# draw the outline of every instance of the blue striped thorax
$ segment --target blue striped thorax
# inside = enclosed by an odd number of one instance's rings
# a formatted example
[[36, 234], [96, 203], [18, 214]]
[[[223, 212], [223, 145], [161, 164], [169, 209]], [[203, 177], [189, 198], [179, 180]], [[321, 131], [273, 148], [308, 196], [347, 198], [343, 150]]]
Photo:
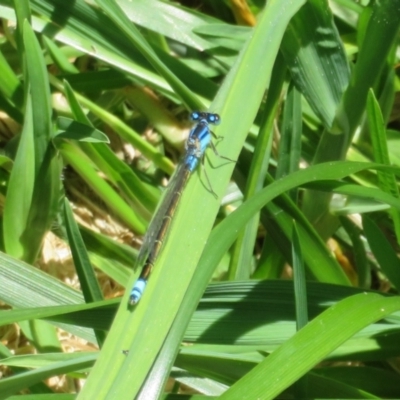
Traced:
[[199, 112], [191, 112], [191, 120], [199, 123], [191, 130], [185, 146], [186, 152], [183, 162], [191, 172], [197, 167], [198, 163], [203, 156], [205, 151], [209, 145], [212, 137], [211, 132], [209, 127], [209, 123], [215, 124], [219, 124], [220, 118], [218, 114]]

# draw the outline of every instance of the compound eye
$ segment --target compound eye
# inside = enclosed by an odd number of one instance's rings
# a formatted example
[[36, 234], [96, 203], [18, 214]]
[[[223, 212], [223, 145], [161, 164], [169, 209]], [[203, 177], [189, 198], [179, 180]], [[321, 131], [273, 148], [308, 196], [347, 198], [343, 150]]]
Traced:
[[212, 123], [216, 125], [220, 123], [220, 116], [217, 114], [208, 114], [207, 119], [209, 123]]
[[193, 111], [190, 115], [190, 119], [193, 121], [198, 121], [200, 118], [200, 112], [196, 111]]

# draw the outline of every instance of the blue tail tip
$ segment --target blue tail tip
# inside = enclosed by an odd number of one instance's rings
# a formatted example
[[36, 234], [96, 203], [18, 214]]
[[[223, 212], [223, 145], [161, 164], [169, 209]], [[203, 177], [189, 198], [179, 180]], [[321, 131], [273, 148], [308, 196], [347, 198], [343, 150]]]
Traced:
[[142, 279], [138, 279], [135, 284], [131, 292], [129, 299], [129, 304], [130, 306], [134, 306], [139, 302], [141, 298], [146, 285], [146, 280]]

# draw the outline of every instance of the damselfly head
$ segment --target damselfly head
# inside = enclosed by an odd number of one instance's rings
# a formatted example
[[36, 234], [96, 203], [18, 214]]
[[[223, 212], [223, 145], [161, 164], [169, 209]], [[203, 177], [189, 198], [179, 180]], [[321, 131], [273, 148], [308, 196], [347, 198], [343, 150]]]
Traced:
[[203, 119], [207, 121], [209, 123], [215, 124], [216, 125], [220, 123], [220, 117], [218, 114], [203, 112], [197, 111], [195, 111], [191, 113], [190, 117], [192, 121], [199, 121]]

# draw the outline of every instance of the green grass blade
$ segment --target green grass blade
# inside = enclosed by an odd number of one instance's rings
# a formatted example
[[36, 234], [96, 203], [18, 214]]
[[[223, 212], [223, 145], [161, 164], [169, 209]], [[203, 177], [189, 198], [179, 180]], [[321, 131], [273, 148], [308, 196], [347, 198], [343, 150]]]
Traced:
[[57, 120], [57, 124], [60, 131], [56, 135], [54, 139], [55, 144], [58, 139], [66, 139], [92, 143], [109, 143], [108, 137], [102, 132], [94, 128], [84, 124], [71, 119], [63, 117], [59, 117]]
[[[291, 240], [293, 217], [294, 216], [298, 225], [303, 249], [303, 256], [309, 272], [312, 278], [322, 282], [327, 282], [345, 285], [351, 284], [350, 283], [343, 271], [338, 262], [333, 256], [331, 251], [327, 248], [326, 244], [309, 222], [302, 212], [298, 209], [289, 198], [282, 194], [279, 199], [283, 206], [279, 207], [272, 203], [266, 205], [267, 212], [262, 214], [262, 222], [271, 233], [271, 240], [279, 249], [281, 253], [285, 256], [286, 262], [291, 262]], [[273, 215], [276, 216], [273, 220], [269, 217]], [[287, 212], [282, 212], [282, 207]]]
[[[185, 8], [176, 3], [168, 3], [151, 0], [139, 0], [133, 4], [127, 0], [120, 0], [119, 3], [133, 22], [138, 25], [184, 44], [195, 48], [201, 51], [208, 50], [213, 46], [209, 42], [195, 33], [199, 28], [207, 26], [207, 33], [220, 21], [207, 15]], [[177, 24], [180, 29], [171, 29], [171, 24]], [[220, 29], [216, 29], [220, 32]]]
[[[218, 205], [199, 181], [199, 177], [194, 174], [187, 186], [167, 242], [155, 268], [143, 298], [131, 316], [126, 308], [125, 297], [99, 359], [80, 396], [91, 396], [96, 393], [97, 398], [103, 398], [112, 392], [114, 396], [130, 394], [134, 397], [140, 389], [147, 374], [165, 339], [166, 335], [184, 296], [216, 214]], [[221, 141], [218, 151], [226, 157], [235, 158], [239, 151], [256, 114], [257, 109], [270, 78], [272, 67], [278, 51], [280, 40], [290, 18], [304, 2], [297, 1], [292, 4], [290, 14], [279, 1], [269, 3], [254, 33], [241, 54], [237, 64], [226, 79], [213, 105], [213, 110], [220, 112], [224, 122], [214, 130], [216, 134], [229, 137], [229, 141]], [[233, 166], [229, 165], [213, 170], [206, 162], [206, 168], [214, 189], [220, 196], [227, 183]], [[221, 165], [221, 161], [215, 156], [210, 155], [209, 160], [212, 165]], [[238, 113], [243, 108], [243, 98], [247, 99], [248, 113]], [[268, 48], [267, 56], [260, 62], [259, 53]], [[143, 352], [149, 340], [152, 344], [151, 353]], [[136, 377], [135, 383], [127, 376], [133, 373]], [[120, 351], [130, 349], [129, 354], [125, 356]], [[114, 366], [111, 374], [109, 367], [111, 359]], [[178, 272], [180, 277], [178, 286], [175, 277]], [[193, 230], [196, 230], [196, 241], [193, 240]], [[158, 328], [151, 327], [157, 321]], [[186, 222], [191, 221], [190, 228]], [[175, 349], [170, 350], [175, 353]]]
[[[366, 199], [370, 200], [372, 204], [381, 203], [392, 206], [394, 209], [399, 210], [400, 202], [397, 196], [393, 196], [390, 194], [379, 189], [360, 186], [343, 182], [327, 181], [322, 181], [315, 183], [306, 184], [307, 187], [315, 188], [322, 191], [327, 191], [333, 193], [337, 193]], [[344, 213], [354, 214], [363, 212], [362, 208], [357, 209], [356, 206], [350, 209], [343, 208]], [[386, 170], [381, 164], [382, 171], [391, 173], [394, 169], [389, 166]], [[365, 203], [362, 204], [364, 207]]]
[[78, 228], [74, 219], [72, 211], [67, 199], [64, 199], [64, 216], [66, 224], [66, 229], [70, 246], [80, 283], [81, 288], [86, 302], [94, 302], [103, 300], [103, 296], [89, 259], [86, 249]]
[[35, 179], [34, 139], [32, 134], [33, 130], [32, 104], [30, 96], [26, 106], [24, 121], [24, 125], [20, 139], [19, 144], [12, 171], [10, 176], [7, 193], [7, 199], [4, 210], [3, 219], [3, 233], [5, 250], [9, 254], [17, 258], [23, 258], [25, 252], [25, 248], [20, 239], [27, 226], [29, 211], [31, 204]]
[[[399, 115], [395, 107], [398, 24], [400, 0], [355, 3], [351, 0], [290, 0], [271, 0], [240, 9], [236, 2], [188, 6], [156, 0], [116, 1], [0, 0], [0, 13], [4, 30], [0, 47], [0, 103], [1, 113], [0, 202], [4, 203], [0, 248], [31, 262], [27, 264], [0, 252], [1, 300], [13, 309], [0, 312], [1, 329], [21, 331], [22, 340], [0, 345], [0, 351], [14, 379], [0, 382], [28, 392], [35, 398], [47, 393], [61, 397], [39, 380], [66, 371], [64, 391], [76, 391], [81, 398], [156, 398], [177, 392], [183, 383], [205, 396], [219, 396], [231, 386], [228, 397], [260, 396], [319, 397], [356, 398], [390, 397], [380, 387], [385, 375], [357, 368], [337, 376], [331, 366], [356, 360], [386, 373], [394, 365], [387, 362], [400, 354], [400, 310], [371, 323], [368, 319], [395, 298], [385, 294], [384, 302], [352, 302], [348, 297], [358, 293], [370, 299], [371, 286], [398, 291], [398, 256], [390, 238], [396, 237], [399, 200], [395, 183], [400, 169]], [[213, 128], [218, 153], [239, 163], [221, 159], [208, 149], [203, 168], [193, 173], [187, 183], [140, 303], [129, 310], [126, 297], [103, 301], [91, 266], [100, 271], [102, 289], [107, 297], [121, 296], [141, 271], [131, 271], [138, 254], [136, 233], [145, 231], [167, 178], [172, 175], [190, 127], [186, 119], [188, 106], [219, 112], [222, 124]], [[71, 245], [90, 304], [84, 304], [83, 296], [52, 277], [64, 272], [66, 226], [60, 199], [63, 183], [75, 206], [74, 213], [91, 227], [78, 229], [70, 211], [67, 215]], [[61, 354], [58, 327], [71, 334], [96, 346], [96, 332], [107, 337], [94, 366], [66, 365], [83, 356]], [[47, 235], [42, 255], [47, 269], [48, 251], [57, 256], [57, 268], [46, 274], [31, 265], [38, 257], [43, 236], [51, 225], [57, 237]], [[306, 269], [308, 296], [295, 294], [290, 268], [295, 268], [295, 284], [305, 281], [296, 272]], [[308, 316], [343, 335], [308, 324], [296, 334], [296, 322], [307, 322]], [[339, 301], [347, 298], [349, 309], [327, 318], [323, 311], [343, 307]], [[22, 352], [26, 343], [42, 355], [10, 356]], [[70, 164], [60, 180], [61, 156]], [[330, 365], [322, 375], [310, 363]], [[243, 391], [235, 392], [242, 379], [251, 381]], [[87, 379], [83, 388], [74, 386], [74, 379]], [[368, 213], [363, 230], [358, 215]], [[331, 163], [346, 156], [351, 163]], [[302, 311], [303, 318], [296, 317], [296, 303]], [[264, 367], [273, 380], [266, 384]], [[209, 194], [210, 185], [222, 202]], [[251, 21], [248, 26], [238, 26], [239, 21]], [[358, 274], [361, 288], [354, 288]], [[267, 281], [249, 280], [257, 276]]]
[[282, 43], [282, 51], [291, 73], [292, 78], [313, 109], [327, 128], [331, 126], [335, 116], [336, 109], [349, 82], [349, 68], [343, 45], [328, 6], [327, 2], [312, 0], [307, 3], [291, 21]]
[[[276, 179], [282, 178], [288, 174], [299, 169], [301, 154], [301, 141], [302, 123], [301, 100], [301, 94], [294, 86], [293, 82], [291, 82], [288, 89], [282, 121], [281, 131], [282, 133], [277, 163]], [[293, 200], [297, 199], [296, 191], [294, 191], [290, 194]]]
[[[132, 208], [142, 215], [147, 216], [146, 209], [154, 210], [158, 199], [159, 199], [134, 173], [125, 163], [120, 160], [108, 146], [95, 146], [85, 143], [80, 146], [90, 158], [95, 162], [97, 166], [126, 196], [132, 203]], [[64, 81], [64, 90], [73, 114], [76, 119], [83, 124], [91, 126], [91, 124], [88, 118], [83, 111], [71, 87], [67, 81]]]
[[[85, 301], [89, 303], [103, 300], [103, 295], [92, 266], [90, 262], [88, 254], [76, 223], [74, 219], [73, 214], [67, 199], [64, 199], [64, 216], [67, 234], [77, 274], [78, 275], [81, 288]], [[104, 332], [95, 331], [100, 347], [106, 338]]]
[[24, 259], [30, 261], [35, 260], [42, 244], [43, 237], [49, 228], [56, 214], [60, 193], [61, 164], [52, 145], [53, 130], [51, 118], [51, 108], [49, 84], [45, 64], [40, 46], [29, 24], [25, 20], [24, 25], [24, 46], [26, 54], [27, 68], [31, 90], [32, 102], [35, 106], [33, 118], [35, 177], [34, 188], [27, 226], [21, 241], [24, 246]]
[[98, 355], [95, 353], [88, 355], [85, 354], [76, 359], [50, 364], [47, 366], [30, 371], [21, 373], [15, 376], [1, 380], [0, 385], [0, 399], [7, 399], [11, 394], [15, 394], [21, 390], [41, 381], [58, 374], [62, 374], [88, 368], [92, 365]]
[[[0, 253], [0, 275], [4, 284], [3, 290], [1, 292], [1, 300], [13, 307], [18, 308], [22, 308], [26, 307], [28, 298], [30, 307], [40, 307], [52, 305], [71, 304], [80, 304], [83, 300], [82, 295], [78, 292], [68, 287], [56, 279], [29, 265], [13, 258], [3, 253]], [[91, 342], [95, 342], [95, 338], [90, 330], [80, 328], [71, 326], [61, 326], [66, 330]]]
[[[81, 95], [74, 93], [75, 98], [84, 106], [88, 108], [91, 112], [117, 132], [122, 138], [139, 150], [148, 158], [154, 162], [156, 166], [169, 173], [173, 173], [174, 169], [173, 163], [167, 158], [163, 156], [150, 144], [119, 118], [115, 116], [110, 112]], [[64, 88], [58, 80], [52, 78], [51, 80], [53, 85], [63, 92]], [[71, 94], [67, 86], [66, 91], [70, 101], [72, 104]], [[72, 109], [76, 111], [76, 107]]]
[[384, 273], [389, 279], [392, 285], [398, 289], [400, 288], [400, 261], [395, 251], [387, 240], [385, 236], [374, 221], [364, 215], [363, 218], [363, 224], [365, 233], [372, 251]]
[[304, 266], [299, 235], [295, 224], [293, 227], [293, 276], [295, 297], [296, 311], [297, 330], [299, 330], [303, 327], [308, 323], [308, 307], [306, 285], [306, 279]]
[[[215, 228], [210, 236], [197, 267], [196, 272], [187, 289], [187, 294], [177, 316], [170, 334], [177, 346], [183, 335], [184, 328], [188, 322], [188, 317], [194, 311], [195, 307], [212, 275], [215, 268], [222, 256], [235, 240], [237, 234], [245, 225], [250, 218], [267, 202], [275, 196], [301, 184], [303, 179], [316, 179], [316, 170], [321, 171], [321, 165], [317, 168], [313, 167], [294, 173], [287, 177], [266, 188], [250, 199]], [[363, 168], [361, 164], [349, 163], [339, 163], [335, 165], [327, 165], [323, 175], [332, 174], [338, 176], [342, 174], [347, 174], [359, 168]], [[158, 290], [157, 296], [167, 287], [169, 279], [171, 289], [176, 285], [175, 275], [170, 276], [176, 262], [174, 257], [170, 262], [159, 287], [153, 290]], [[169, 348], [162, 348], [163, 359], [156, 363], [155, 369], [164, 371], [169, 362], [173, 360], [174, 348], [170, 342], [170, 336], [168, 336]], [[148, 380], [144, 392], [156, 390], [157, 382]], [[151, 324], [151, 320], [146, 320], [141, 323], [147, 325]], [[155, 270], [151, 278], [155, 280], [154, 276], [160, 272]], [[146, 290], [146, 294], [152, 289], [150, 284]], [[139, 353], [142, 349], [138, 347], [135, 351]], [[142, 337], [144, 341], [149, 338]], [[161, 307], [160, 303], [157, 307]], [[181, 277], [183, 272], [180, 272]]]
[[[346, 143], [346, 148], [349, 146], [352, 136], [365, 108], [368, 92], [370, 88], [375, 86], [378, 81], [381, 72], [386, 64], [387, 57], [392, 50], [392, 47], [397, 39], [400, 26], [398, 22], [400, 18], [400, 0], [385, 0], [378, 3], [374, 3], [372, 13], [362, 42], [360, 51], [358, 55], [357, 62], [353, 71], [350, 84], [344, 95], [341, 105], [338, 111], [336, 123], [340, 131], [344, 132]], [[370, 74], [372, 69], [375, 74]], [[380, 23], [384, 20], [385, 24]]]
[[[306, 273], [303, 260], [300, 242], [299, 233], [296, 228], [296, 224], [293, 224], [292, 243], [293, 277], [295, 301], [296, 313], [296, 330], [298, 331], [305, 326], [306, 326], [309, 321], [308, 312], [308, 306], [306, 284]], [[304, 398], [309, 396], [308, 391], [309, 380], [307, 376], [305, 376], [298, 381], [294, 386], [295, 396], [299, 398]]]
[[164, 77], [174, 90], [174, 91], [190, 109], [203, 109], [204, 107], [201, 103], [185, 85], [172, 73], [170, 69], [165, 66], [161, 61], [150, 45], [146, 41], [139, 31], [130, 21], [119, 5], [102, 0], [96, 0], [97, 3], [110, 18], [121, 30], [131, 42], [159, 73]]
[[[82, 326], [106, 330], [112, 320], [118, 302], [114, 300], [99, 301], [95, 303], [85, 303], [81, 304], [73, 303], [66, 305], [59, 305], [40, 307], [40, 304], [34, 299], [36, 307], [12, 310], [0, 313], [0, 325], [5, 325], [17, 322], [35, 319], [45, 319], [51, 321], [55, 321], [67, 324], [73, 324], [78, 326]], [[99, 319], [97, 312], [104, 314], [105, 322], [99, 321], [96, 323], [95, 318]], [[94, 310], [91, 315], [90, 310]]]
[[99, 177], [94, 167], [91, 162], [83, 152], [76, 146], [66, 141], [58, 143], [58, 147], [63, 157], [82, 177], [101, 197], [122, 221], [123, 221], [136, 232], [140, 233], [144, 233], [145, 229], [145, 222], [140, 216], [134, 213], [127, 203], [121, 198], [109, 184]]
[[[342, 382], [346, 382], [354, 386], [378, 395], [381, 398], [396, 398], [400, 397], [400, 391], [397, 380], [398, 380], [398, 375], [389, 370], [384, 370], [377, 368], [367, 366], [355, 368], [349, 367], [342, 367], [338, 366], [334, 368], [323, 368], [315, 370], [316, 374], [328, 377]], [[385, 382], [384, 386], [381, 382]]]
[[[356, 295], [343, 300], [317, 317], [267, 358], [233, 386], [219, 398], [224, 399], [239, 398], [246, 396], [250, 398], [273, 399], [313, 367], [337, 347], [364, 327], [400, 309], [400, 301], [398, 297], [386, 298], [380, 295], [369, 293]], [[337, 323], [339, 318], [342, 322], [339, 326]], [[269, 379], [265, 380], [266, 375]]]
[[[384, 68], [388, 56], [391, 52], [399, 31], [400, 7], [400, 0], [386, 0], [378, 3], [374, 3], [371, 17], [368, 22], [367, 30], [357, 57], [357, 62], [352, 72], [349, 84], [338, 106], [332, 110], [335, 114], [335, 119], [323, 133], [313, 158], [314, 163], [325, 162], [329, 160], [344, 159], [366, 106], [367, 94], [370, 88], [378, 84], [380, 75]], [[337, 220], [329, 215], [329, 204], [331, 196], [314, 192], [307, 192], [304, 199], [303, 208], [304, 212], [319, 232], [324, 232], [328, 237], [336, 230]], [[381, 24], [381, 20], [385, 20], [386, 24]], [[376, 71], [371, 74], [371, 70]]]
[[25, 56], [27, 60], [27, 67], [32, 94], [32, 98], [35, 105], [35, 112], [33, 115], [33, 119], [35, 139], [35, 174], [37, 175], [46, 156], [47, 149], [49, 142], [53, 135], [51, 116], [52, 111], [51, 106], [49, 83], [47, 75], [46, 66], [43, 58], [42, 51], [32, 29], [26, 20], [24, 23], [24, 40]]
[[[275, 62], [274, 68], [272, 72], [271, 84], [267, 101], [263, 116], [263, 121], [260, 127], [254, 152], [251, 165], [248, 173], [248, 177], [244, 191], [244, 199], [249, 198], [259, 191], [263, 187], [270, 157], [272, 139], [273, 125], [279, 103], [278, 101], [282, 88], [286, 70], [282, 57], [278, 56]], [[259, 224], [259, 214], [256, 214], [249, 222], [244, 230], [238, 237], [236, 241], [232, 252], [229, 270], [229, 279], [240, 279], [248, 278], [252, 273], [251, 268], [253, 256], [253, 250]]]
[[357, 285], [363, 288], [367, 288], [371, 287], [371, 283], [370, 268], [368, 261], [366, 250], [361, 235], [361, 229], [347, 217], [339, 217], [341, 225], [348, 235], [352, 243], [355, 257], [355, 262], [357, 274]]
[[[383, 117], [378, 103], [372, 90], [370, 89], [367, 100], [367, 113], [374, 156], [375, 161], [386, 165], [390, 165], [390, 160], [388, 148], [387, 139]], [[381, 189], [395, 197], [399, 198], [399, 191], [395, 177], [392, 173], [383, 171], [377, 171], [378, 175], [379, 185]], [[390, 212], [394, 225], [398, 243], [400, 243], [400, 216], [398, 210], [392, 209]]]
[[23, 101], [23, 91], [22, 86], [16, 75], [7, 61], [4, 55], [0, 51], [0, 66], [1, 70], [0, 81], [0, 86], [1, 92], [5, 97], [8, 101], [12, 103], [11, 107], [16, 107], [14, 113], [20, 117], [16, 120], [22, 120], [21, 116], [19, 109], [22, 105]]

